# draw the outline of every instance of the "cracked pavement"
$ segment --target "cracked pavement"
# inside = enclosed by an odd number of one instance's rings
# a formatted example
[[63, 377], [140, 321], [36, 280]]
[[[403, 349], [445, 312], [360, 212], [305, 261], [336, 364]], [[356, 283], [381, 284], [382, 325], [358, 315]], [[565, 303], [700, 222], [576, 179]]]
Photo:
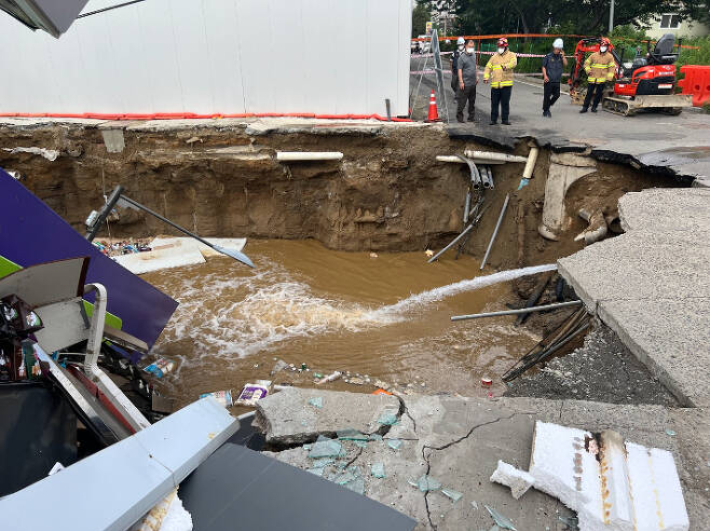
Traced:
[[[448, 396], [403, 396], [384, 401], [370, 395], [292, 388], [260, 401], [257, 414], [259, 425], [278, 425], [285, 417], [299, 440], [315, 440], [319, 434], [331, 434], [340, 429], [364, 427], [363, 433], [384, 432], [384, 441], [369, 441], [364, 449], [349, 441], [341, 441], [347, 453], [340, 461], [359, 468], [365, 483], [365, 495], [417, 519], [417, 530], [489, 530], [494, 523], [483, 505], [492, 507], [510, 519], [520, 531], [565, 530], [558, 517], [573, 514], [552, 497], [532, 489], [519, 500], [513, 499], [508, 488], [488, 481], [500, 459], [524, 470], [529, 468], [534, 422], [540, 420], [586, 429], [595, 432], [613, 428], [630, 441], [671, 451], [676, 460], [691, 524], [710, 519], [710, 425], [703, 409], [671, 409], [656, 405], [639, 406], [619, 405], [580, 401], [521, 398], [480, 399]], [[275, 446], [266, 454], [304, 470], [312, 467], [307, 446]], [[462, 493], [463, 497], [455, 503], [439, 491], [423, 492], [409, 484], [426, 473], [444, 486]], [[327, 422], [318, 420], [311, 431], [292, 413], [314, 396], [323, 398], [323, 409], [304, 412], [308, 419], [321, 415]], [[398, 423], [383, 430], [375, 419], [398, 400]], [[370, 477], [370, 465], [384, 463], [386, 478]], [[333, 465], [324, 474], [324, 480], [331, 479], [340, 471]], [[386, 444], [391, 439], [400, 439], [403, 444], [395, 451]], [[361, 424], [363, 419], [371, 419], [368, 427]], [[370, 403], [369, 410], [364, 409], [363, 403]], [[286, 409], [281, 406], [287, 402], [292, 406]]]

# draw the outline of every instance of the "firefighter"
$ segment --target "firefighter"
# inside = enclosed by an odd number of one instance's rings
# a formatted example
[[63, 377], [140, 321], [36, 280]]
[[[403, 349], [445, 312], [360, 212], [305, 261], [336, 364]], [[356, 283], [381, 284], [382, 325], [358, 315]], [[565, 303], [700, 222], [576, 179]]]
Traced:
[[488, 62], [484, 71], [484, 83], [491, 83], [491, 125], [497, 124], [499, 105], [501, 112], [502, 124], [506, 125], [510, 125], [509, 118], [509, 106], [513, 84], [513, 71], [517, 64], [517, 59], [516, 55], [508, 50], [508, 42], [506, 38], [502, 38], [497, 41], [497, 51]]
[[603, 37], [600, 41], [599, 52], [592, 53], [585, 61], [584, 66], [588, 79], [588, 87], [583, 106], [579, 113], [586, 113], [591, 103], [592, 106], [591, 111], [596, 113], [599, 104], [602, 98], [606, 83], [614, 79], [615, 71], [617, 66], [612, 54], [609, 52], [610, 44], [609, 38]]
[[454, 96], [457, 97], [459, 84], [457, 67], [458, 59], [465, 51], [465, 40], [462, 36], [457, 39], [457, 49], [453, 53], [451, 57], [451, 70], [452, 74], [451, 87], [454, 93]]

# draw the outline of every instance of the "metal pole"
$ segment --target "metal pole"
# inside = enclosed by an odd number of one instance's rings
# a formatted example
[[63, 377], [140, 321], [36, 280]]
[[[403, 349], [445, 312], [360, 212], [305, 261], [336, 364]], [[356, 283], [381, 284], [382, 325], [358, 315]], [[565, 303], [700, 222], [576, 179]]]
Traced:
[[501, 225], [509, 202], [509, 194], [506, 194], [506, 198], [495, 228], [490, 242], [479, 270], [483, 270], [486, 264]]
[[428, 263], [431, 263], [435, 261], [455, 244], [471, 230], [472, 230], [475, 224], [476, 223], [472, 223], [461, 232], [457, 237], [438, 253], [428, 260]]
[[476, 314], [466, 315], [452, 316], [450, 321], [457, 321], [500, 316], [515, 315], [533, 312], [537, 312], [579, 305], [583, 303], [580, 299], [575, 301], [569, 301], [565, 302], [520, 309]]
[[614, 18], [615, 4], [615, 0], [611, 0], [610, 8], [609, 29], [610, 36], [612, 32], [614, 27]]
[[120, 198], [124, 189], [121, 185], [117, 185], [110, 196], [108, 198], [105, 204], [99, 212], [93, 224], [85, 234], [85, 238], [90, 242], [92, 242], [96, 235]]

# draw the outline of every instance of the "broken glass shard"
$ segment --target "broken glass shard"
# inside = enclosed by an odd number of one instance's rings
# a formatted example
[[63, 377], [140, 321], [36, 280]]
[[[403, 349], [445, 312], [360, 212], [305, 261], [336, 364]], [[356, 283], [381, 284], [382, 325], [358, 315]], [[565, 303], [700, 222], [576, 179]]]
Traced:
[[370, 468], [370, 472], [373, 477], [381, 479], [386, 477], [385, 467], [383, 463], [373, 463]]
[[337, 431], [337, 437], [342, 440], [362, 441], [366, 441], [369, 439], [368, 435], [363, 434], [357, 430], [350, 428], [346, 429]]
[[441, 483], [437, 480], [425, 474], [421, 476], [418, 480], [408, 480], [409, 484], [418, 488], [422, 492], [435, 491], [441, 489]]
[[335, 459], [332, 457], [324, 457], [326, 458], [321, 458], [313, 460], [313, 467], [325, 467], [335, 462]]
[[488, 511], [497, 526], [503, 529], [513, 531], [517, 531], [513, 524], [510, 520], [494, 509], [487, 505], [483, 505]]
[[568, 517], [558, 516], [559, 520], [568, 528], [573, 531], [577, 531], [579, 530], [578, 523], [579, 523], [578, 518], [572, 517]]
[[403, 443], [400, 439], [389, 439], [387, 443], [388, 446], [392, 449], [396, 451], [397, 450], [401, 447]]
[[341, 454], [342, 446], [339, 441], [330, 439], [321, 435], [313, 445], [313, 446], [308, 456], [312, 459], [316, 459], [328, 457], [337, 457]]
[[382, 435], [375, 433], [369, 435], [369, 440], [374, 441], [382, 441], [383, 439]]
[[307, 469], [307, 473], [308, 472], [317, 476], [322, 477], [324, 472], [324, 467], [314, 467]]
[[377, 421], [379, 423], [385, 425], [392, 426], [398, 422], [398, 416], [397, 418], [398, 412], [395, 410], [385, 410], [380, 416]]
[[460, 492], [456, 491], [452, 489], [444, 488], [445, 489], [441, 489], [441, 492], [449, 498], [455, 503], [464, 495]]
[[348, 489], [355, 492], [360, 493], [358, 494], [364, 495], [365, 491], [365, 482], [363, 478], [359, 478], [344, 485], [343, 486]]
[[308, 404], [320, 410], [323, 406], [323, 398], [321, 397], [314, 397], [308, 400]]

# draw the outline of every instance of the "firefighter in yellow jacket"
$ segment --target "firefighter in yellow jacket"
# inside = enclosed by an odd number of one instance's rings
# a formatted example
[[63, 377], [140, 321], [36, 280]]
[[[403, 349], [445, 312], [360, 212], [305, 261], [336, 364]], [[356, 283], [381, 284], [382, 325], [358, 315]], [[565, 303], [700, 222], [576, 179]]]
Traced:
[[591, 103], [592, 107], [590, 111], [597, 112], [597, 108], [602, 98], [606, 82], [613, 80], [617, 66], [612, 54], [609, 50], [610, 42], [608, 38], [601, 38], [599, 51], [592, 54], [585, 60], [584, 67], [587, 74], [588, 86], [586, 96], [580, 113], [586, 113]]
[[509, 105], [512, 91], [513, 83], [514, 70], [517, 65], [517, 59], [516, 55], [508, 50], [508, 42], [506, 38], [502, 38], [497, 41], [497, 53], [493, 55], [486, 65], [484, 72], [484, 83], [491, 83], [491, 125], [497, 124], [499, 107], [500, 105], [502, 122], [505, 125], [510, 125], [509, 118]]

